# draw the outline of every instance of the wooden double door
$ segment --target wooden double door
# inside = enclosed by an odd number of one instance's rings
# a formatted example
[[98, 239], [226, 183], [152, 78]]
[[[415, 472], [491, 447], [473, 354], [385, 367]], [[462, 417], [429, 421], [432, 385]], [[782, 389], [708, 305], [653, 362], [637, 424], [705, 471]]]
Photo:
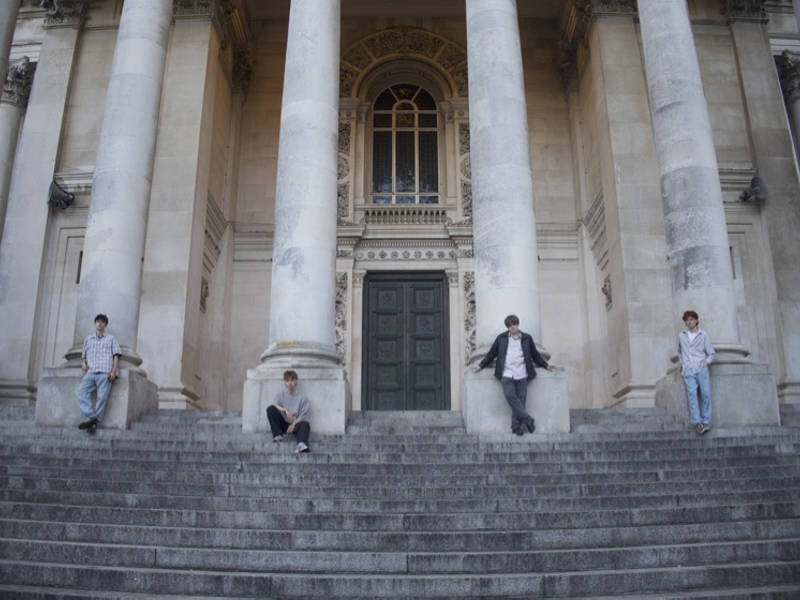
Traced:
[[365, 278], [364, 289], [362, 407], [366, 410], [450, 410], [450, 397], [448, 315], [448, 286], [444, 273], [368, 273]]

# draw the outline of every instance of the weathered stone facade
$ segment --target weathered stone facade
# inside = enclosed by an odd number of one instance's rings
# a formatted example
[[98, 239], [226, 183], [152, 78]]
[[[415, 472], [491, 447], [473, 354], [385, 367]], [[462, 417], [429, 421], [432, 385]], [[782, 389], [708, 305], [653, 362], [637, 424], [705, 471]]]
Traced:
[[[77, 348], [93, 311], [109, 313], [111, 331], [122, 337], [127, 365], [156, 386], [161, 407], [241, 410], [287, 364], [309, 370], [304, 376], [340, 390], [325, 400], [335, 415], [368, 408], [370, 274], [443, 273], [447, 292], [442, 313], [449, 344], [440, 364], [450, 409], [464, 410], [471, 378], [466, 368], [502, 328], [502, 315], [516, 311], [553, 363], [563, 368], [547, 394], [561, 394], [570, 407], [646, 406], [655, 404], [658, 384], [671, 370], [680, 312], [694, 307], [716, 343], [742, 364], [762, 366], [781, 402], [800, 402], [800, 197], [795, 156], [800, 125], [800, 20], [791, 1], [577, 0], [531, 3], [502, 0], [393, 3], [321, 0], [312, 20], [298, 7], [290, 25], [289, 4], [250, 1], [78, 0], [67, 2], [22, 2], [18, 10], [0, 14], [0, 31], [13, 31], [0, 114], [0, 155], [9, 172], [0, 174], [0, 402], [35, 402], [45, 368], [75, 369]], [[402, 164], [379, 154], [378, 100], [387, 89], [400, 86], [430, 94], [429, 137], [421, 119], [411, 128], [417, 181], [424, 156], [434, 155], [435, 203], [397, 193], [385, 204], [377, 180], [386, 160], [396, 186]], [[127, 9], [135, 9], [141, 24], [163, 27], [163, 35], [111, 65]], [[687, 36], [675, 49], [672, 71], [647, 57], [669, 49], [648, 26], [650, 19], [666, 19]], [[52, 180], [76, 198], [70, 207], [50, 210], [46, 201]], [[684, 116], [676, 116], [673, 90], [687, 92]], [[115, 185], [130, 191], [136, 168], [137, 198], [112, 193]], [[120, 131], [110, 133], [101, 115], [112, 115]], [[397, 141], [405, 130], [396, 125], [384, 129]], [[486, 44], [493, 44], [492, 62], [484, 62]], [[152, 114], [152, 149], [145, 130], [148, 120]], [[153, 47], [165, 52], [160, 68]]]

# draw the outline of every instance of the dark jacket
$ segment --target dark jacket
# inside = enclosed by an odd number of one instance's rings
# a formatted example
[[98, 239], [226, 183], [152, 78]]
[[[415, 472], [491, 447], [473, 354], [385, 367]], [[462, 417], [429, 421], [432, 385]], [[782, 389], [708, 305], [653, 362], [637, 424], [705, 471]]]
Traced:
[[[495, 375], [496, 379], [501, 379], [503, 374], [508, 345], [509, 332], [507, 331], [498, 335], [490, 349], [484, 358], [480, 361], [479, 366], [481, 369], [487, 366], [496, 358]], [[522, 337], [521, 343], [527, 374], [528, 380], [533, 379], [536, 375], [534, 364], [542, 368], [548, 368], [548, 364], [537, 350], [531, 335], [520, 331]]]

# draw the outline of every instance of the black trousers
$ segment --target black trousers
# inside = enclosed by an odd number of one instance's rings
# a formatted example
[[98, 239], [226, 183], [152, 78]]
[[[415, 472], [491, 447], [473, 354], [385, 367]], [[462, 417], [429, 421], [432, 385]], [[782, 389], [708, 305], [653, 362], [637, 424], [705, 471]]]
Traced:
[[[285, 434], [289, 424], [284, 418], [282, 414], [274, 405], [270, 405], [267, 409], [267, 415], [273, 437], [280, 434]], [[302, 421], [295, 426], [293, 432], [298, 442], [308, 443], [310, 432], [310, 424], [306, 421]]]
[[501, 381], [505, 398], [512, 411], [511, 428], [513, 432], [528, 423], [533, 423], [533, 418], [527, 413], [526, 408], [527, 389], [528, 383], [527, 379], [523, 379], [515, 380], [504, 376]]

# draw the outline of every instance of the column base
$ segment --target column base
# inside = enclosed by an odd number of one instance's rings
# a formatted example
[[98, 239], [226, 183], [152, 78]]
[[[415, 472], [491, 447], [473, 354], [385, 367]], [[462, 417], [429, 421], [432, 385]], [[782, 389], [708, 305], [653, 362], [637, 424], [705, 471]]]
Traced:
[[[780, 425], [780, 419], [776, 386], [774, 378], [766, 364], [743, 361], [715, 361], [710, 367], [712, 414], [712, 426], [719, 427], [774, 426]], [[677, 367], [673, 367], [656, 385], [656, 406], [665, 408], [667, 412], [688, 426], [690, 422], [685, 385]]]
[[17, 405], [25, 405], [30, 406], [34, 405], [36, 398], [36, 385], [27, 380], [0, 379], [0, 404]]
[[655, 385], [629, 385], [615, 395], [615, 399], [610, 408], [650, 408], [655, 406]]
[[242, 423], [242, 432], [249, 433], [270, 431], [265, 411], [278, 393], [285, 390], [283, 374], [286, 369], [294, 369], [298, 374], [298, 391], [308, 397], [311, 407], [308, 419], [310, 423], [312, 433], [331, 434], [344, 434], [350, 410], [350, 392], [344, 368], [329, 361], [310, 358], [306, 358], [299, 364], [288, 364], [282, 360], [273, 365], [270, 360], [253, 369], [248, 370], [243, 392]]
[[[476, 373], [468, 369], [464, 376], [463, 415], [467, 433], [510, 433], [511, 410], [504, 397], [500, 382], [493, 377], [493, 368], [487, 368]], [[535, 421], [536, 433], [552, 434], [557, 433], [568, 433], [570, 429], [570, 420], [568, 398], [568, 386], [566, 374], [561, 371], [551, 372], [544, 370], [537, 370], [537, 377], [528, 383], [527, 410]]]
[[190, 390], [184, 387], [166, 387], [158, 386], [158, 409], [185, 410], [195, 410], [200, 408], [199, 403], [199, 396]]
[[[67, 367], [46, 368], [39, 381], [35, 413], [35, 421], [38, 425], [68, 427], [77, 426], [84, 418], [79, 409], [76, 392], [83, 374], [81, 368]], [[126, 429], [148, 411], [154, 410], [158, 407], [157, 396], [157, 386], [148, 380], [145, 372], [135, 367], [119, 369], [119, 376], [113, 383], [102, 423], [103, 428]]]
[[800, 382], [796, 381], [786, 381], [778, 384], [778, 394], [779, 402], [783, 404], [800, 404]]

